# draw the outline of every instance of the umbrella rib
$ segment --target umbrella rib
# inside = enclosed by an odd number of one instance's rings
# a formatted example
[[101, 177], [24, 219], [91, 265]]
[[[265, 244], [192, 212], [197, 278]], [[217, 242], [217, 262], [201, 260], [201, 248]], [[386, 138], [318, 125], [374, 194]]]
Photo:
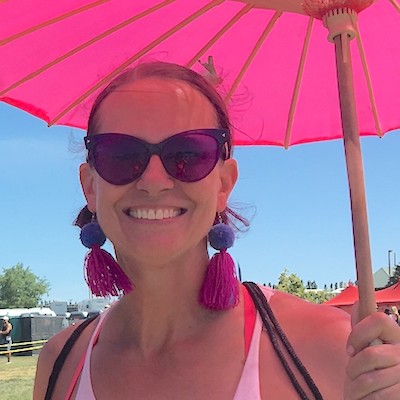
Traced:
[[232, 27], [240, 18], [251, 10], [255, 6], [248, 4], [244, 7], [230, 20], [198, 51], [186, 65], [190, 69], [199, 59], [208, 50]]
[[225, 98], [225, 101], [228, 102], [231, 98], [234, 92], [238, 86], [241, 80], [247, 71], [252, 62], [263, 43], [266, 38], [273, 28], [278, 18], [282, 15], [282, 11], [276, 11], [265, 29], [255, 45], [253, 49], [243, 65]]
[[297, 105], [298, 98], [303, 75], [304, 71], [305, 62], [307, 55], [310, 39], [312, 31], [313, 23], [314, 18], [310, 17], [309, 20], [306, 33], [304, 40], [301, 56], [297, 73], [295, 85], [291, 101], [289, 112], [287, 125], [285, 137], [285, 146], [286, 150], [289, 147], [292, 128]]
[[31, 27], [23, 31], [17, 33], [7, 38], [0, 40], [0, 46], [7, 44], [17, 39], [27, 35], [43, 28], [51, 25], [73, 16], [73, 15], [81, 13], [110, 1], [111, 0], [99, 0], [86, 5], [53, 18], [47, 21], [45, 21], [37, 25]]
[[132, 63], [141, 57], [168, 38], [181, 29], [214, 7], [225, 1], [226, 0], [214, 0], [209, 3], [177, 24], [160, 36], [154, 40], [134, 55], [124, 62], [110, 73], [101, 79], [87, 91], [65, 108], [49, 122], [49, 126], [53, 125], [76, 106], [83, 101], [94, 92], [120, 73]]
[[357, 21], [353, 21], [353, 25], [356, 32], [356, 38], [364, 73], [366, 79], [369, 97], [371, 105], [373, 115], [375, 123], [375, 127], [379, 136], [382, 137], [382, 130], [380, 121], [375, 100], [370, 74], [362, 41], [361, 36], [359, 32]]
[[18, 87], [24, 83], [36, 77], [52, 67], [56, 65], [86, 48], [94, 44], [109, 35], [146, 16], [150, 14], [175, 1], [176, 0], [164, 0], [164, 1], [130, 18], [102, 33], [98, 35], [86, 42], [71, 50], [47, 64], [25, 76], [8, 87], [0, 91], [0, 97], [5, 95], [8, 92]]
[[393, 8], [394, 6], [399, 13], [400, 11], [400, 7], [399, 3], [395, 0], [389, 0], [390, 2], [393, 6]]

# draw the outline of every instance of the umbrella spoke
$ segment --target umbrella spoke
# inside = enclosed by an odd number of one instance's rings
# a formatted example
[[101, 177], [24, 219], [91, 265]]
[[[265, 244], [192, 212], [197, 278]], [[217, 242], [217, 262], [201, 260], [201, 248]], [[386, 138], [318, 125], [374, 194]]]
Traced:
[[143, 18], [149, 15], [167, 5], [168, 5], [176, 0], [164, 0], [164, 1], [138, 14], [107, 30], [89, 40], [64, 54], [60, 56], [38, 69], [25, 76], [14, 83], [0, 92], [0, 96], [4, 96], [8, 92], [18, 87], [22, 84], [38, 76], [50, 68], [69, 58], [88, 47], [96, 43], [106, 37], [114, 33], [130, 24]]
[[391, 4], [395, 7], [398, 12], [400, 12], [400, 4], [395, 0], [389, 0]]
[[119, 74], [135, 61], [143, 56], [155, 47], [186, 26], [214, 7], [224, 2], [224, 0], [214, 0], [209, 3], [177, 24], [160, 36], [154, 40], [115, 69], [112, 72], [101, 79], [93, 86], [85, 92], [53, 118], [49, 123], [49, 126], [53, 125], [75, 107], [86, 99], [93, 93]]
[[314, 18], [310, 16], [305, 38], [298, 69], [296, 78], [295, 87], [293, 93], [289, 111], [287, 126], [285, 136], [285, 147], [286, 149], [290, 146], [290, 141], [291, 131], [295, 114], [300, 87], [303, 75], [305, 62], [306, 60], [309, 43], [312, 31], [313, 23]]
[[382, 138], [383, 134], [379, 117], [376, 104], [370, 75], [365, 53], [362, 41], [357, 22], [355, 19], [353, 23], [356, 34], [357, 45], [359, 50], [360, 55], [364, 73], [366, 79], [369, 97], [371, 105], [372, 113], [375, 121], [375, 125], [378, 135]]
[[81, 13], [110, 1], [111, 0], [98, 0], [94, 2], [63, 14], [34, 26], [21, 32], [19, 32], [7, 38], [0, 40], [0, 46], [7, 44], [17, 39], [27, 35], [48, 26], [52, 25], [61, 21], [69, 18], [77, 14]]
[[250, 53], [244, 64], [239, 72], [230, 89], [225, 98], [225, 101], [228, 102], [232, 96], [239, 84], [241, 80], [247, 71], [254, 58], [261, 47], [263, 43], [273, 28], [278, 18], [282, 15], [282, 11], [275, 12], [253, 49]]
[[248, 4], [244, 7], [226, 24], [202, 47], [192, 58], [186, 65], [190, 69], [205, 53], [207, 51], [235, 24], [241, 17], [249, 12], [254, 6], [250, 4]]

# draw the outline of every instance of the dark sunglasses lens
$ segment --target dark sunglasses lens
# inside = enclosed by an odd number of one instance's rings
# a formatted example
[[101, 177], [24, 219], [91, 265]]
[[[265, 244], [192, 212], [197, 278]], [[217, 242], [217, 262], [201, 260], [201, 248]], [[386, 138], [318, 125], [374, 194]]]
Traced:
[[128, 138], [121, 135], [114, 135], [115, 136], [101, 138], [94, 144], [93, 153], [94, 167], [101, 177], [108, 182], [115, 185], [124, 185], [132, 182], [140, 177], [146, 168], [149, 160], [149, 155], [145, 147], [140, 142], [128, 137]]
[[166, 170], [170, 175], [179, 180], [185, 182], [194, 182], [204, 178], [214, 169], [219, 157], [219, 148], [217, 140], [213, 137], [208, 135], [191, 133], [187, 135], [177, 135], [165, 144], [162, 153], [162, 161]]

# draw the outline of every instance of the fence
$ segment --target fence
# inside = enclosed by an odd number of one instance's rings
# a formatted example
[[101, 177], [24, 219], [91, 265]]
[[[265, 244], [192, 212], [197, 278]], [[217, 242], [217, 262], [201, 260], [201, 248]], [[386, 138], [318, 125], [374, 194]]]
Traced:
[[[7, 349], [8, 344], [6, 344], [0, 345], [0, 355], [4, 355], [8, 353], [12, 353], [10, 354], [25, 352], [36, 350], [41, 350], [43, 347], [44, 343], [46, 343], [47, 339], [43, 340], [39, 340], [28, 342], [24, 342], [14, 343], [11, 345], [11, 349], [9, 352]], [[40, 342], [40, 345], [36, 345], [39, 344]]]
[[[9, 319], [14, 329], [11, 331], [12, 343], [11, 353], [15, 353], [15, 355], [27, 355], [38, 354], [45, 342], [54, 335], [68, 326], [68, 322], [65, 317], [43, 316], [34, 316], [32, 317], [14, 317]], [[0, 355], [7, 353], [7, 344], [0, 346]]]

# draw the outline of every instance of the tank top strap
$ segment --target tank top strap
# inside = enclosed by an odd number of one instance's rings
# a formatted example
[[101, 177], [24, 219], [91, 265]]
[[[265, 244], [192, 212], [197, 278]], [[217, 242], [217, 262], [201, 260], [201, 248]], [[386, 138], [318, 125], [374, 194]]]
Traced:
[[[78, 387], [78, 391], [80, 391], [81, 386], [86, 384], [82, 382], [87, 382], [87, 386], [89, 384], [91, 389], [90, 368], [90, 361], [92, 350], [97, 341], [103, 325], [110, 308], [100, 314], [99, 321], [93, 332], [86, 350], [82, 356], [75, 370], [66, 395], [64, 400], [70, 400], [76, 386], [78, 382], [80, 376], [84, 374], [88, 374], [87, 379], [81, 379], [80, 383]], [[86, 398], [89, 400], [89, 398], [85, 397]], [[83, 390], [87, 390], [86, 388]], [[78, 393], [77, 396], [78, 399]]]

